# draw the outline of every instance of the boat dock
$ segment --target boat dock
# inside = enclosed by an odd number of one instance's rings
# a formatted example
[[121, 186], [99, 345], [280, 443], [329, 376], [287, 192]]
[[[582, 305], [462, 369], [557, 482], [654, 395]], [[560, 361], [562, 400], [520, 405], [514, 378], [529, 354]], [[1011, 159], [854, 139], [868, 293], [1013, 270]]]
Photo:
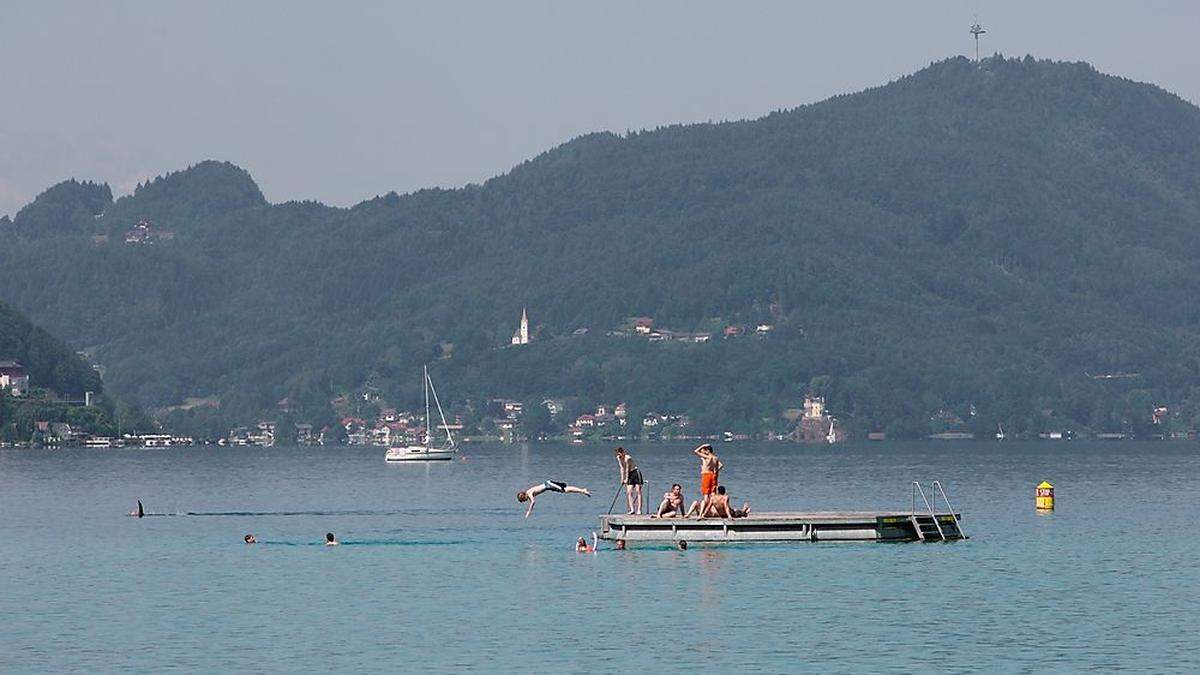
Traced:
[[880, 542], [947, 541], [967, 538], [960, 525], [961, 515], [950, 511], [933, 513], [848, 511], [818, 511], [814, 512], [772, 512], [754, 513], [744, 518], [660, 518], [643, 515], [610, 514], [600, 516], [600, 538], [612, 541], [623, 539], [628, 543], [645, 542], [663, 543], [684, 540], [690, 542], [808, 542], [869, 541]]

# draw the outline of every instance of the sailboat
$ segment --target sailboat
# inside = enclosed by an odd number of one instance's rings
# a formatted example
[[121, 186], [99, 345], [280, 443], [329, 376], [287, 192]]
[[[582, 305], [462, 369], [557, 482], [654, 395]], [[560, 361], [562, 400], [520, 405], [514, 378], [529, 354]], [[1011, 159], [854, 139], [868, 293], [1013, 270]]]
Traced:
[[[423, 445], [394, 446], [389, 448], [385, 455], [385, 460], [389, 462], [411, 462], [440, 461], [452, 460], [458, 452], [435, 389], [426, 367], [424, 367], [424, 376], [426, 419], [426, 432]], [[441, 420], [441, 428], [446, 432], [446, 442], [439, 447], [434, 448], [430, 410], [430, 396], [431, 392]]]

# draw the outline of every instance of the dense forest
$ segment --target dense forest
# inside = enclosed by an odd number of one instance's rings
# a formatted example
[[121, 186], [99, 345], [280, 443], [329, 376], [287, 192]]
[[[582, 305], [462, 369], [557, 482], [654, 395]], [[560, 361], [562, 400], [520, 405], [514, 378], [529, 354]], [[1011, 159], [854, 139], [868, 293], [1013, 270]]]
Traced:
[[[150, 423], [139, 411], [127, 405], [121, 405], [104, 395], [103, 386], [97, 372], [65, 344], [31, 323], [24, 315], [0, 301], [0, 361], [19, 363], [28, 377], [29, 389], [16, 396], [6, 389], [0, 391], [0, 441], [29, 441], [37, 435], [36, 422], [64, 422], [84, 433], [114, 433], [119, 419], [131, 425], [140, 424], [148, 430]], [[88, 391], [93, 395], [93, 405], [89, 407], [82, 405]]]
[[[305, 202], [269, 204], [245, 170], [212, 160], [146, 183], [115, 202], [107, 186], [72, 180], [53, 187], [0, 226], [0, 296], [75, 345], [94, 352], [112, 392], [151, 408], [185, 431], [214, 433], [273, 414], [278, 401], [289, 397], [302, 418], [332, 422], [331, 398], [372, 388], [401, 405], [419, 401], [421, 364], [429, 363], [449, 399], [576, 397], [584, 401], [627, 401], [632, 409], [687, 412], [700, 428], [751, 432], [781, 427], [780, 411], [820, 394], [853, 434], [878, 430], [914, 437], [952, 428], [1027, 433], [1056, 429], [1152, 433], [1152, 409], [1167, 406], [1172, 429], [1200, 423], [1200, 109], [1157, 87], [1099, 73], [1088, 64], [994, 57], [979, 64], [955, 57], [877, 88], [745, 121], [673, 126], [623, 135], [596, 133], [572, 140], [480, 185], [381, 196], [346, 209]], [[657, 343], [606, 335], [630, 316], [651, 316], [659, 327], [716, 334], [707, 344]], [[535, 325], [532, 345], [507, 346], [523, 306]], [[725, 326], [773, 326], [766, 337], [721, 338]]]

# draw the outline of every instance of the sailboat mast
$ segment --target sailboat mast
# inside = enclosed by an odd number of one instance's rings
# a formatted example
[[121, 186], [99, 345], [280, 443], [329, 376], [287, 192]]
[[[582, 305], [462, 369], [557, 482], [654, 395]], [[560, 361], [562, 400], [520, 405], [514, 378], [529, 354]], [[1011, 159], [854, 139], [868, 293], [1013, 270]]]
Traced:
[[432, 445], [431, 441], [432, 437], [431, 430], [431, 423], [429, 401], [429, 378], [427, 366], [424, 366], [424, 388], [425, 404], [427, 428], [425, 443], [427, 451]]
[[446, 432], [448, 445], [452, 450], [455, 444], [446, 418], [434, 385], [430, 377], [428, 381], [430, 393], [432, 393], [434, 402], [438, 410], [441, 421], [441, 428]]

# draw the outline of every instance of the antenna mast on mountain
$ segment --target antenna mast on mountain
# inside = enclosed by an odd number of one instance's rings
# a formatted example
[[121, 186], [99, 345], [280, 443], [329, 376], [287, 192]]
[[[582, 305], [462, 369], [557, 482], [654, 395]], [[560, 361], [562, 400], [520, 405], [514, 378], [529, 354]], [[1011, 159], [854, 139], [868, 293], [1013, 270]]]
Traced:
[[980, 35], [988, 32], [977, 22], [971, 26], [970, 32], [973, 36], [975, 40], [975, 60], [978, 65], [980, 59], [979, 52], [979, 39]]

